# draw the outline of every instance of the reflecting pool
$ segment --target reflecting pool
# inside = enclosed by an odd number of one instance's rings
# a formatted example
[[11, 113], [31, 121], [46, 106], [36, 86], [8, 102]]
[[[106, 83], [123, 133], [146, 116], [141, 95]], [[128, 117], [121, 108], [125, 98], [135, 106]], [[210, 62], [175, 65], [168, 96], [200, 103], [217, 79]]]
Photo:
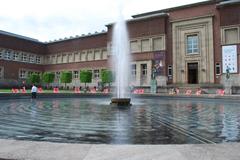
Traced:
[[0, 100], [0, 138], [10, 139], [57, 142], [70, 143], [85, 143], [124, 144], [184, 144], [207, 143], [240, 142], [240, 109], [239, 102], [232, 102], [221, 100], [187, 99], [151, 98], [144, 98], [134, 99], [131, 107], [120, 108], [109, 105], [109, 98], [59, 98], [57, 99], [40, 99], [32, 100], [28, 99], [8, 100]]

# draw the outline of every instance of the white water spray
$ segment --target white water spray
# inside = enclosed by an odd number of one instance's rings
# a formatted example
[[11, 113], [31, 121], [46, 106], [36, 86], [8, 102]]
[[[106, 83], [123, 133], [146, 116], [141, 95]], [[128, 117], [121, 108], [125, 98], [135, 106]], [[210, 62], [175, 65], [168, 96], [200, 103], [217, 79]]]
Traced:
[[116, 78], [115, 83], [116, 81], [116, 97], [119, 98], [124, 98], [129, 97], [129, 85], [130, 57], [129, 40], [128, 36], [128, 32], [126, 22], [123, 17], [123, 15], [120, 6], [118, 17], [116, 22], [114, 26], [113, 35], [113, 44], [112, 48], [113, 56], [113, 65], [115, 70]]

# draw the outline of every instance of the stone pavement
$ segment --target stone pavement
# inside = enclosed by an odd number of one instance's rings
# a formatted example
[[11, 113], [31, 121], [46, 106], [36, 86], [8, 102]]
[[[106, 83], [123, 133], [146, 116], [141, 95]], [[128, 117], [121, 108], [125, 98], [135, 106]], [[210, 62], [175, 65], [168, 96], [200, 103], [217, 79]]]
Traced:
[[209, 144], [197, 144], [175, 145], [125, 145], [85, 144], [71, 144], [61, 143], [39, 142], [8, 140], [0, 139], [0, 159], [34, 160], [240, 160], [240, 143]]

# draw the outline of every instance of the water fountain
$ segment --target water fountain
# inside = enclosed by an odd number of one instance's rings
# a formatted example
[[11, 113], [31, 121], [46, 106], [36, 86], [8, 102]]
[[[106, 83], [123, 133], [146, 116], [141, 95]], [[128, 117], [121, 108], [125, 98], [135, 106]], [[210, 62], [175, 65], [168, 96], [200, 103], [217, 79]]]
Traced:
[[131, 99], [130, 98], [129, 87], [128, 83], [129, 85], [130, 58], [130, 54], [128, 32], [126, 22], [123, 17], [121, 10], [120, 9], [116, 23], [114, 24], [113, 37], [113, 45], [112, 49], [113, 61], [113, 65], [116, 75], [116, 97], [112, 98], [111, 100], [111, 104], [122, 105], [131, 105], [130, 103]]

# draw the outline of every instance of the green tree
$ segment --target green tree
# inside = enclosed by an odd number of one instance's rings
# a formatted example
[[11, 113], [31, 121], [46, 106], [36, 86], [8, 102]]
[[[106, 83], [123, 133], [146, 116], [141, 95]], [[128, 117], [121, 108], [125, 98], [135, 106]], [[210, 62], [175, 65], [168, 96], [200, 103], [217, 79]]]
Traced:
[[113, 72], [109, 70], [102, 70], [101, 73], [101, 80], [103, 84], [108, 83], [109, 85], [110, 88], [112, 81], [113, 83]]
[[86, 88], [86, 83], [91, 83], [92, 81], [92, 72], [90, 71], [85, 70], [81, 70], [80, 73], [80, 79], [81, 83], [85, 83], [85, 90]]
[[40, 75], [39, 75], [35, 73], [31, 74], [27, 77], [29, 78], [26, 80], [30, 83], [35, 84], [39, 84], [40, 82]]
[[46, 72], [44, 73], [43, 73], [42, 77], [42, 81], [45, 83], [47, 83], [47, 89], [49, 87], [49, 83], [53, 83], [54, 82], [55, 74], [50, 72]]
[[66, 90], [66, 85], [67, 83], [71, 83], [72, 81], [72, 72], [68, 71], [65, 71], [61, 72], [60, 78], [60, 82], [63, 83], [65, 83], [65, 88]]

